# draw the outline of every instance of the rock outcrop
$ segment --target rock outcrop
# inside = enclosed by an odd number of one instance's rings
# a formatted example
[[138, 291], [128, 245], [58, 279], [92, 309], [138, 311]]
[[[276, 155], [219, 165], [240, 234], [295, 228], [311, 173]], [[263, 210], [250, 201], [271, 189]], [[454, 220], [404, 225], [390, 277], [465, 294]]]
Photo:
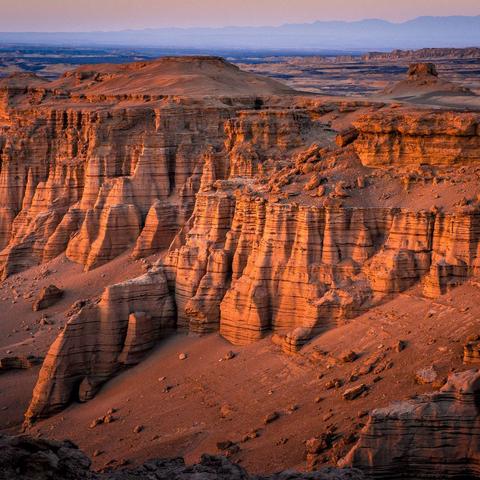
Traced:
[[[216, 331], [234, 344], [247, 344], [275, 331], [286, 352], [295, 352], [318, 333], [339, 325], [399, 293], [419, 284], [427, 297], [440, 296], [478, 272], [480, 253], [480, 205], [477, 198], [449, 210], [387, 207], [373, 187], [365, 196], [363, 191], [392, 166], [399, 169], [476, 165], [480, 160], [480, 117], [477, 113], [413, 110], [355, 101], [338, 102], [292, 95], [267, 81], [260, 87], [261, 97], [252, 93], [259, 79], [249, 77], [217, 59], [194, 59], [195, 69], [184, 60], [167, 59], [159, 65], [108, 66], [96, 73], [84, 66], [54, 83], [2, 90], [8, 101], [0, 118], [0, 268], [4, 277], [62, 254], [90, 269], [102, 265], [131, 248], [134, 259], [169, 251], [141, 278], [108, 287], [98, 303], [90, 303], [73, 315], [46, 357], [26, 420], [53, 413], [75, 399], [85, 401], [123, 367], [137, 363], [162, 336], [177, 329], [201, 334]], [[214, 90], [212, 72], [242, 83], [251, 94], [234, 96]], [[354, 128], [341, 129], [336, 145], [332, 117], [350, 123], [353, 112]], [[416, 66], [411, 75], [434, 75], [433, 69]], [[172, 94], [184, 81], [186, 96]], [[155, 77], [150, 89], [144, 78], [149, 71]], [[168, 75], [179, 82], [168, 88]]]
[[90, 470], [91, 460], [71, 442], [67, 441], [62, 442], [23, 436], [13, 437], [0, 434], [0, 480], [9, 480], [15, 478], [21, 480], [91, 480], [95, 477]]
[[427, 79], [430, 77], [438, 77], [438, 72], [434, 63], [415, 63], [410, 65], [407, 74], [408, 79], [412, 80], [416, 80]]
[[[90, 269], [102, 265], [134, 246], [134, 257], [148, 255], [168, 246], [175, 233], [190, 217], [205, 165], [214, 165], [214, 174], [221, 179], [231, 174], [254, 174], [266, 155], [299, 145], [304, 129], [308, 132], [310, 116], [301, 109], [295, 112], [271, 95], [286, 95], [294, 92], [273, 80], [249, 74], [217, 57], [195, 57], [191, 58], [166, 58], [155, 62], [126, 65], [105, 65], [94, 72], [91, 67], [82, 67], [53, 82], [38, 82], [31, 77], [3, 82], [0, 87], [0, 155], [0, 268], [3, 278], [66, 252], [68, 258]], [[258, 113], [270, 101], [278, 108]]]
[[475, 364], [480, 363], [480, 336], [474, 335], [468, 338], [464, 346], [463, 362], [467, 364]]
[[454, 479], [480, 477], [480, 445], [479, 441], [480, 417], [479, 405], [480, 385], [480, 375], [476, 369], [464, 372], [453, 374], [438, 393], [423, 395], [411, 400], [398, 403], [386, 408], [373, 410], [358, 442], [341, 464], [354, 466], [361, 469], [368, 478], [393, 480], [410, 478], [417, 480], [431, 478]]
[[190, 230], [185, 233], [183, 245], [177, 249], [174, 245], [164, 263], [175, 297], [179, 327], [202, 334], [216, 329], [233, 344], [244, 344], [257, 340], [271, 331], [284, 335], [285, 350], [296, 350], [313, 336], [359, 314], [384, 298], [423, 282], [424, 294], [433, 297], [440, 295], [478, 271], [477, 259], [480, 212], [478, 207], [467, 211], [449, 214], [429, 212], [413, 212], [397, 209], [302, 206], [292, 203], [270, 202], [258, 194], [240, 193], [224, 184], [217, 192], [199, 193]]
[[[98, 307], [89, 307], [70, 322], [47, 356], [27, 418], [46, 414], [64, 406], [73, 398], [88, 399], [121, 365], [134, 363], [152, 346], [158, 337], [149, 320], [166, 308], [169, 330], [177, 329], [201, 334], [217, 331], [233, 344], [247, 344], [275, 331], [281, 338], [285, 352], [296, 352], [315, 335], [337, 326], [385, 300], [416, 285], [421, 285], [426, 296], [437, 297], [479, 272], [480, 205], [474, 204], [449, 212], [362, 206], [343, 206], [336, 196], [323, 200], [321, 205], [282, 200], [269, 192], [285, 181], [286, 174], [280, 171], [271, 185], [239, 177], [212, 181], [211, 170], [203, 179], [204, 188], [197, 194], [194, 212], [173, 241], [168, 254], [147, 276], [107, 290], [121, 293], [137, 283], [143, 292], [132, 303], [126, 293], [105, 294]], [[318, 156], [321, 149], [315, 147], [299, 154], [300, 163], [293, 170], [308, 171], [302, 182], [309, 183], [328, 160]], [[104, 332], [123, 332], [110, 338], [106, 365], [91, 368], [106, 347]], [[152, 308], [149, 291], [159, 295], [168, 307]], [[332, 189], [334, 195], [349, 195], [346, 187]], [[82, 353], [80, 363], [71, 352], [72, 348]], [[98, 324], [86, 319], [101, 318]]]
[[476, 113], [454, 112], [440, 112], [420, 110], [407, 111], [401, 110], [381, 111], [366, 115], [354, 122], [359, 134], [358, 139], [354, 142], [355, 149], [360, 159], [365, 166], [380, 168], [390, 166], [411, 166], [423, 164], [442, 166], [477, 164], [480, 160], [480, 115]]
[[52, 345], [43, 363], [30, 406], [26, 414], [27, 423], [33, 419], [50, 414], [62, 408], [73, 400], [85, 401], [93, 397], [102, 384], [124, 367], [138, 363], [157, 341], [174, 330], [175, 324], [173, 304], [162, 269], [154, 269], [142, 276], [126, 282], [108, 287], [98, 303], [88, 304], [84, 306], [70, 318], [63, 331]]
[[325, 468], [315, 473], [298, 473], [290, 471], [267, 476], [251, 476], [242, 467], [231, 462], [227, 458], [203, 455], [198, 464], [186, 466], [182, 458], [151, 460], [136, 468], [115, 470], [110, 469], [103, 473], [96, 473], [91, 470], [91, 461], [76, 445], [69, 441], [58, 441], [35, 438], [24, 435], [16, 437], [0, 435], [0, 480], [10, 480], [14, 478], [18, 480], [127, 480], [153, 478], [160, 480], [312, 480], [363, 480], [364, 476], [356, 469]]
[[401, 99], [405, 99], [427, 95], [463, 95], [474, 96], [475, 94], [467, 88], [449, 81], [444, 80], [440, 78], [435, 64], [431, 63], [414, 63], [409, 66], [407, 74], [407, 79], [386, 88], [382, 94]]
[[42, 358], [31, 355], [27, 356], [14, 356], [4, 357], [0, 358], [0, 373], [1, 373], [13, 370], [24, 369], [28, 369], [42, 363]]
[[65, 292], [54, 285], [49, 285], [48, 287], [44, 287], [38, 296], [33, 305], [33, 311], [37, 311], [41, 310], [46, 309], [58, 302], [62, 297]]

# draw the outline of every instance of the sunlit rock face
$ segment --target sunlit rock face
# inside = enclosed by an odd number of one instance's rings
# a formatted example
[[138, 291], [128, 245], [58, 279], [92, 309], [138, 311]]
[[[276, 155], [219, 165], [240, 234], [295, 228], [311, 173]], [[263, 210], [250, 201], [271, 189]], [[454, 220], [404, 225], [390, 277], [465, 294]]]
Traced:
[[[289, 94], [292, 90], [274, 81], [248, 74], [217, 58], [193, 58], [190, 62], [180, 59], [166, 59], [148, 64], [135, 64], [128, 66], [107, 66], [95, 73], [83, 67], [52, 83], [42, 82], [35, 78], [16, 76], [1, 82], [0, 151], [0, 267], [4, 278], [23, 269], [50, 260], [65, 251], [68, 258], [91, 269], [110, 261], [140, 240], [134, 256], [148, 255], [155, 249], [167, 247], [178, 228], [190, 217], [203, 170], [209, 156], [217, 158], [215, 175], [224, 179], [231, 171], [236, 175], [253, 175], [269, 151], [299, 146], [302, 130], [309, 130], [310, 117], [305, 113], [291, 114], [288, 109], [256, 114], [255, 108], [265, 103], [255, 95]], [[212, 84], [212, 74], [230, 84]], [[193, 64], [202, 71], [193, 80]], [[154, 228], [160, 222], [164, 228], [160, 234]]]
[[[437, 297], [477, 273], [480, 209], [477, 203], [445, 212], [437, 210], [413, 210], [366, 205], [348, 206], [341, 202], [351, 194], [337, 185], [321, 203], [308, 201], [298, 193], [282, 193], [284, 188], [310, 192], [319, 174], [326, 174], [339, 156], [336, 150], [310, 147], [293, 154], [294, 161], [272, 174], [260, 167], [252, 184], [252, 164], [243, 172], [228, 173], [222, 158], [211, 149], [203, 155], [204, 165], [192, 214], [176, 236], [166, 257], [155, 268], [155, 279], [165, 274], [161, 295], [168, 304], [165, 316], [166, 334], [174, 328], [201, 334], [217, 331], [232, 343], [241, 345], [253, 342], [272, 332], [280, 334], [284, 351], [295, 352], [314, 336], [347, 321], [382, 301], [420, 283], [426, 296]], [[54, 344], [42, 372], [28, 416], [34, 418], [66, 405], [73, 395], [87, 399], [130, 358], [139, 358], [154, 344], [149, 342], [148, 318], [154, 313], [148, 299], [159, 294], [156, 280], [146, 283], [139, 279], [144, 291], [134, 303], [103, 299], [93, 316], [102, 319], [103, 328], [123, 331], [115, 343], [115, 351], [105, 372], [93, 372], [86, 381], [89, 388], [78, 388], [77, 373], [71, 374], [70, 355]], [[171, 205], [167, 200], [156, 200], [148, 210], [144, 227], [138, 230], [134, 255], [138, 257], [165, 248], [164, 231], [173, 237], [175, 231]], [[228, 121], [228, 151], [232, 152], [231, 143], [252, 141], [252, 126], [246, 127], [243, 119], [238, 131]], [[60, 342], [68, 350], [74, 337], [67, 335], [70, 328], [84, 323], [85, 314], [79, 314], [69, 325]], [[140, 353], [131, 355], [125, 350], [137, 331], [141, 331]], [[258, 150], [276, 153], [268, 130]], [[130, 218], [128, 207], [120, 203], [121, 214], [113, 225], [118, 226]], [[348, 150], [347, 161], [362, 164], [355, 152], [359, 138]], [[89, 344], [102, 345], [102, 333], [96, 330]], [[79, 242], [89, 231], [84, 224], [83, 229], [73, 240]], [[282, 114], [273, 116], [293, 123], [295, 117]], [[250, 116], [257, 128], [258, 113]], [[84, 355], [87, 360], [93, 354], [88, 348]], [[102, 251], [93, 244], [90, 252]], [[302, 128], [309, 124], [300, 116]], [[68, 373], [58, 373], [61, 365]], [[264, 159], [259, 165], [270, 165]], [[156, 341], [158, 333], [150, 335]]]
[[466, 165], [480, 162], [480, 117], [477, 113], [414, 111], [393, 111], [389, 112], [383, 111], [364, 116], [354, 123], [360, 134], [355, 144], [355, 149], [363, 164], [374, 167], [385, 167], [391, 165], [416, 165], [425, 164], [441, 166], [456, 165]]
[[165, 261], [167, 274], [173, 286], [178, 313], [178, 325], [201, 334], [218, 328], [223, 336], [235, 344], [251, 343], [272, 331], [285, 335], [286, 349], [298, 348], [311, 337], [365, 311], [383, 298], [402, 292], [417, 284], [422, 284], [425, 296], [436, 297], [477, 272], [478, 233], [480, 225], [480, 211], [478, 207], [469, 211], [447, 214], [428, 212], [412, 212], [400, 209], [299, 206], [291, 203], [272, 203], [257, 195], [220, 190], [217, 194], [200, 192], [193, 215], [193, 225], [185, 237], [184, 245], [171, 250]]
[[[458, 165], [469, 167], [479, 162], [479, 116], [473, 113], [414, 111], [365, 102], [328, 100], [296, 95], [275, 83], [248, 77], [218, 60], [206, 60], [206, 68], [238, 81], [243, 91], [234, 96], [219, 88], [210, 96], [212, 83], [185, 94], [160, 94], [160, 80], [148, 91], [139, 87], [143, 65], [136, 69], [105, 67], [108, 71], [95, 74], [83, 68], [53, 84], [5, 90], [0, 130], [1, 169], [0, 174], [0, 265], [3, 277], [65, 254], [88, 270], [104, 264], [128, 250], [135, 259], [158, 254], [154, 267], [142, 277], [106, 288], [98, 304], [87, 304], [74, 314], [48, 353], [26, 417], [29, 421], [64, 408], [72, 399], [87, 400], [124, 367], [135, 364], [164, 336], [176, 330], [203, 334], [217, 331], [232, 344], [245, 345], [275, 332], [285, 352], [296, 352], [315, 335], [334, 328], [415, 285], [428, 297], [440, 296], [479, 272], [480, 208], [477, 197], [443, 208], [413, 206], [404, 187], [404, 176], [419, 167], [442, 168]], [[415, 173], [423, 198], [438, 177]], [[384, 201], [387, 188], [397, 188], [395, 202]], [[183, 60], [174, 67], [176, 79], [184, 66]]]

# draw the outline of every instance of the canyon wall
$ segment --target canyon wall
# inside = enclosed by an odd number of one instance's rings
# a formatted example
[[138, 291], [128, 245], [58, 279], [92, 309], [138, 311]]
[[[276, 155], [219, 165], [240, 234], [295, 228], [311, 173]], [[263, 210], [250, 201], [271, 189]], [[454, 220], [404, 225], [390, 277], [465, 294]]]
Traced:
[[65, 251], [69, 259], [91, 269], [106, 263], [134, 245], [134, 257], [146, 256], [167, 247], [177, 231], [191, 215], [204, 167], [210, 167], [210, 174], [216, 178], [225, 178], [231, 175], [254, 175], [263, 161], [273, 156], [278, 159], [300, 145], [303, 134], [312, 128], [312, 120], [305, 110], [296, 111], [288, 109], [257, 111], [253, 108], [260, 100], [254, 97], [213, 102], [169, 97], [151, 106], [146, 103], [121, 107], [122, 102], [85, 105], [78, 99], [67, 107], [39, 105], [4, 108], [0, 129], [0, 269], [3, 278], [37, 264], [49, 261]]
[[480, 474], [480, 446], [479, 439], [480, 418], [479, 409], [480, 375], [476, 369], [452, 375], [444, 387], [437, 393], [423, 395], [411, 400], [397, 403], [386, 408], [373, 410], [358, 442], [341, 464], [359, 466], [368, 478], [383, 479], [409, 478], [414, 479], [440, 478], [445, 479], [478, 478]]
[[[104, 177], [96, 170], [85, 179], [102, 184], [97, 196], [87, 187], [73, 209], [69, 209], [58, 225], [70, 225], [73, 210], [79, 215], [78, 231], [65, 245], [67, 256], [91, 268], [134, 245], [133, 254], [136, 258], [163, 250], [175, 235], [167, 256], [154, 266], [152, 281], [136, 280], [144, 290], [132, 304], [129, 283], [120, 287], [117, 301], [108, 288], [98, 306], [88, 306], [72, 319], [51, 349], [42, 369], [27, 417], [29, 421], [57, 410], [75, 398], [87, 401], [101, 384], [126, 365], [136, 363], [159, 339], [158, 329], [150, 330], [155, 313], [149, 298], [159, 294], [168, 304], [161, 330], [165, 334], [175, 329], [202, 334], [217, 331], [232, 343], [241, 345], [256, 341], [272, 331], [280, 335], [285, 352], [295, 352], [314, 336], [338, 325], [401, 292], [420, 284], [426, 297], [437, 297], [479, 272], [480, 206], [476, 200], [446, 211], [433, 208], [428, 210], [381, 206], [370, 201], [355, 206], [343, 203], [360, 186], [346, 188], [343, 180], [330, 186], [329, 179], [338, 177], [343, 156], [348, 170], [365, 168], [356, 152], [365, 147], [361, 130], [359, 138], [341, 148], [313, 144], [306, 148], [301, 145], [328, 136], [314, 116], [324, 114], [326, 107], [302, 101], [302, 109], [239, 110], [226, 119], [217, 113], [214, 130], [223, 145], [195, 147], [197, 171], [180, 173], [180, 157], [174, 157], [178, 166], [157, 178], [182, 178], [180, 191], [188, 190], [188, 195], [172, 194], [169, 188], [160, 195], [160, 182], [151, 181], [152, 164], [167, 165], [154, 160], [158, 147], [138, 159], [133, 175], [113, 177], [113, 185], [103, 188]], [[109, 341], [107, 366], [91, 367], [93, 360], [105, 349], [104, 331], [117, 332]], [[144, 178], [147, 195], [136, 189], [136, 178]], [[421, 134], [414, 141], [421, 142], [427, 159], [429, 144]], [[93, 317], [101, 328], [89, 325], [88, 319]], [[140, 165], [149, 165], [144, 176], [140, 175]], [[187, 222], [187, 208], [194, 208]], [[468, 145], [471, 138], [459, 135]], [[325, 197], [325, 184], [331, 192]], [[191, 146], [191, 134], [185, 136]], [[131, 353], [126, 345], [134, 345]]]
[[174, 103], [157, 109], [144, 107], [94, 111], [80, 108], [60, 110], [22, 112], [21, 118], [13, 118], [10, 126], [6, 127], [0, 145], [1, 158], [0, 189], [1, 206], [0, 219], [0, 263], [4, 277], [33, 265], [47, 261], [66, 251], [68, 258], [91, 269], [111, 260], [134, 244], [141, 233], [147, 216], [151, 224], [154, 213], [148, 216], [150, 210], [159, 211], [159, 202], [163, 202], [160, 214], [168, 218], [170, 229], [166, 228], [165, 237], [160, 243], [167, 244], [173, 233], [190, 215], [203, 164], [202, 155], [206, 145], [220, 147], [223, 124], [229, 112], [218, 108], [207, 113], [202, 107], [183, 107]]
[[391, 165], [401, 166], [426, 164], [431, 165], [462, 165], [480, 162], [480, 115], [476, 113], [433, 111], [426, 110], [406, 111], [399, 109], [394, 109], [390, 111], [382, 111], [364, 116], [353, 123], [360, 133], [355, 145], [356, 151], [364, 165], [375, 167], [385, 167]]
[[177, 307], [178, 326], [201, 334], [219, 329], [221, 334], [232, 343], [243, 344], [258, 340], [271, 331], [284, 335], [285, 350], [297, 350], [313, 336], [361, 313], [380, 301], [420, 283], [426, 296], [437, 297], [478, 272], [480, 220], [480, 204], [449, 213], [426, 211], [413, 212], [404, 209], [330, 206], [303, 206], [296, 203], [269, 202], [259, 193], [246, 193], [240, 183], [234, 190], [230, 182], [217, 183], [217, 192], [199, 192], [190, 230], [184, 236], [183, 245], [170, 251], [164, 262]]
[[[471, 197], [455, 200], [477, 174], [480, 158], [480, 117], [476, 113], [414, 110], [356, 101], [337, 102], [292, 94], [268, 82], [262, 86], [263, 95], [247, 94], [235, 97], [227, 94], [163, 95], [158, 93], [177, 77], [176, 90], [193, 78], [210, 89], [217, 88], [226, 68], [237, 92], [260, 82], [217, 60], [198, 60], [178, 77], [178, 70], [189, 62], [169, 60], [160, 65], [108, 66], [100, 74], [85, 67], [48, 86], [31, 77], [0, 88], [0, 268], [2, 278], [62, 255], [90, 270], [129, 250], [134, 259], [157, 254], [154, 264], [143, 276], [106, 287], [101, 298], [76, 302], [66, 314], [68, 322], [50, 348], [41, 369], [25, 419], [27, 424], [56, 412], [74, 401], [89, 401], [103, 384], [127, 367], [138, 364], [161, 339], [177, 330], [201, 334], [216, 332], [235, 345], [246, 345], [274, 332], [285, 353], [295, 353], [312, 338], [415, 286], [427, 297], [436, 298], [480, 272], [480, 206], [477, 185], [470, 189]], [[393, 478], [399, 469], [408, 478], [427, 478], [431, 470], [445, 478], [461, 478], [462, 472], [478, 476], [478, 372], [453, 375], [441, 392], [373, 412], [357, 444], [343, 463], [361, 468], [372, 478]], [[419, 201], [440, 183], [443, 205]], [[145, 69], [152, 74], [155, 95], [144, 82]], [[168, 64], [174, 73], [160, 77], [154, 76]], [[415, 187], [419, 205], [408, 200], [410, 189]], [[462, 169], [461, 182], [453, 181], [457, 165]], [[415, 185], [405, 185], [404, 175], [415, 177]], [[198, 67], [206, 68], [208, 74], [198, 78]]]
[[[215, 190], [199, 193], [192, 218], [173, 243], [168, 255], [145, 276], [107, 289], [98, 306], [87, 306], [70, 320], [65, 330], [51, 348], [43, 366], [27, 416], [28, 420], [52, 413], [75, 399], [88, 400], [101, 384], [116, 374], [122, 366], [135, 363], [154, 346], [156, 339], [176, 329], [201, 334], [217, 331], [233, 344], [241, 345], [253, 342], [272, 332], [280, 335], [285, 352], [295, 352], [314, 336], [343, 323], [396, 294], [420, 283], [426, 296], [437, 297], [478, 272], [480, 206], [450, 214], [397, 209], [300, 206], [296, 204], [269, 203], [257, 193], [240, 191], [245, 187], [238, 181], [216, 181]], [[133, 356], [125, 351], [137, 329], [142, 332], [141, 339], [133, 342], [139, 352], [129, 364], [125, 359]], [[159, 313], [161, 328], [149, 326]]]

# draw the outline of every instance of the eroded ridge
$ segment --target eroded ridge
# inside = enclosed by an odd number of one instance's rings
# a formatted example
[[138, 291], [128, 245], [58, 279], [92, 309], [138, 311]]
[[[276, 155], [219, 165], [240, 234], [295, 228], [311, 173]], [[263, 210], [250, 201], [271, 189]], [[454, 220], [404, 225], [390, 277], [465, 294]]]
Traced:
[[[475, 193], [479, 167], [471, 146], [478, 142], [478, 116], [470, 113], [429, 113], [413, 112], [366, 104], [323, 104], [300, 97], [296, 109], [243, 110], [224, 124], [225, 141], [221, 151], [209, 147], [202, 157], [192, 215], [178, 231], [165, 258], [160, 260], [150, 274], [159, 279], [167, 307], [166, 322], [171, 328], [198, 333], [218, 332], [235, 345], [254, 342], [272, 331], [280, 335], [285, 352], [295, 352], [314, 336], [346, 321], [417, 284], [428, 298], [439, 296], [478, 273], [480, 206]], [[149, 334], [145, 323], [154, 312], [147, 298], [158, 293], [159, 284], [138, 279], [145, 291], [134, 303], [118, 301], [122, 314], [116, 314], [117, 303], [105, 301], [105, 295], [93, 314], [94, 319], [101, 313], [102, 328], [124, 332], [113, 339], [108, 370], [89, 370], [82, 381], [94, 387], [79, 388], [76, 358], [68, 352], [68, 345], [75, 344], [87, 363], [92, 358], [91, 344], [103, 351], [101, 330], [96, 330], [88, 337], [67, 334], [74, 325], [81, 325], [92, 317], [82, 314], [70, 321], [62, 337], [65, 353], [54, 344], [43, 368], [27, 418], [33, 419], [66, 405], [73, 397], [86, 399], [125, 364], [125, 348], [137, 330], [142, 332], [137, 360], [149, 350], [158, 336]], [[154, 200], [135, 245], [135, 257], [157, 252], [167, 244], [162, 232], [174, 233], [162, 200]], [[364, 140], [369, 135], [375, 138], [375, 118], [383, 118], [385, 131], [394, 131], [395, 147]], [[336, 139], [329, 114], [340, 116], [356, 115], [355, 127], [340, 132]], [[447, 136], [458, 146], [456, 155], [447, 161], [439, 154], [434, 140]], [[459, 192], [456, 167], [471, 176]], [[416, 155], [396, 155], [400, 152], [411, 152], [411, 145], [417, 145]], [[431, 203], [431, 190], [437, 191], [438, 205]], [[117, 289], [129, 293], [129, 283]], [[408, 129], [398, 128], [398, 124], [408, 124]], [[175, 314], [170, 314], [170, 305], [175, 305]], [[376, 158], [380, 158], [374, 166], [369, 158]], [[82, 238], [82, 231], [74, 240]]]

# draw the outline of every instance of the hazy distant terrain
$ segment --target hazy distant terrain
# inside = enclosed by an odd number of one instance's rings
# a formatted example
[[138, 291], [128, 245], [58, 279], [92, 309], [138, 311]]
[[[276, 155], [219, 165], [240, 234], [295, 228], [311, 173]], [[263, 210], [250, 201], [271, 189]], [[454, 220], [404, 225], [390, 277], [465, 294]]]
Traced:
[[[289, 50], [279, 51], [275, 56], [268, 52], [243, 50], [235, 51], [213, 50], [203, 50], [202, 54], [210, 53], [223, 56], [245, 70], [277, 79], [298, 90], [329, 95], [375, 95], [380, 92], [391, 82], [397, 82], [404, 79], [409, 63], [419, 61], [433, 61], [437, 66], [442, 78], [462, 84], [480, 94], [480, 49], [470, 48], [468, 49], [440, 49], [412, 51], [395, 51], [387, 53], [345, 54], [338, 55], [331, 51], [316, 55], [296, 55]], [[72, 48], [49, 46], [18, 46], [0, 47], [0, 78], [16, 72], [30, 72], [50, 80], [54, 80], [66, 72], [82, 65], [108, 63], [123, 63], [151, 60], [160, 57], [173, 54], [173, 50], [158, 48], [95, 47], [88, 48], [84, 47]], [[185, 55], [195, 53], [193, 50], [180, 50], [175, 53]]]
[[16, 32], [12, 33], [0, 33], [0, 42], [14, 44], [61, 45], [116, 45], [170, 47], [174, 48], [257, 49], [271, 50], [282, 49], [313, 51], [331, 49], [356, 51], [378, 49], [440, 47], [466, 47], [480, 44], [480, 16], [450, 16], [448, 17], [421, 17], [402, 23], [392, 23], [384, 20], [372, 19], [353, 22], [337, 21], [317, 22], [306, 24], [287, 24], [276, 27], [173, 28], [134, 30], [127, 30], [115, 32], [45, 33]]

